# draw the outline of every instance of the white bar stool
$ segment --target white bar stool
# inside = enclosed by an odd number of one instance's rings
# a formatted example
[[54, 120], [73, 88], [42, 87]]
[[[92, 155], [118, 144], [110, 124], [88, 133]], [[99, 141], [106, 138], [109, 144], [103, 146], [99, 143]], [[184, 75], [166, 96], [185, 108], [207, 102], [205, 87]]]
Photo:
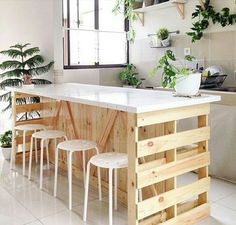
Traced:
[[[58, 165], [58, 155], [59, 149], [67, 152], [68, 175], [69, 189], [69, 208], [71, 211], [72, 207], [72, 157], [74, 152], [82, 151], [83, 159], [83, 169], [84, 183], [84, 187], [85, 185], [86, 169], [85, 162], [85, 152], [89, 150], [94, 149], [96, 150], [96, 154], [99, 154], [99, 151], [97, 147], [96, 142], [88, 140], [70, 140], [59, 143], [56, 149], [55, 156], [55, 171], [54, 190], [54, 197], [56, 197], [57, 193], [57, 185]], [[100, 175], [100, 170], [98, 170], [98, 178], [99, 182], [101, 180]]]
[[[87, 217], [88, 196], [89, 186], [90, 166], [91, 163], [99, 168], [105, 168], [109, 169], [109, 225], [113, 225], [113, 193], [112, 195], [113, 189], [112, 191], [113, 185], [113, 168], [114, 170], [114, 184], [115, 188], [114, 205], [115, 210], [117, 210], [117, 169], [121, 168], [125, 168], [128, 167], [128, 155], [124, 153], [118, 153], [113, 152], [109, 153], [104, 153], [93, 156], [89, 161], [87, 165], [86, 186], [85, 190], [84, 211], [83, 219], [86, 223]], [[99, 183], [99, 199], [100, 201], [102, 197], [101, 194], [101, 180]]]
[[42, 189], [43, 179], [43, 158], [44, 146], [44, 142], [46, 142], [46, 146], [47, 162], [48, 169], [50, 169], [49, 161], [48, 142], [51, 139], [55, 140], [54, 141], [55, 150], [56, 152], [57, 140], [57, 139], [61, 138], [67, 139], [65, 132], [57, 130], [46, 130], [44, 131], [40, 131], [33, 134], [31, 138], [30, 151], [29, 169], [28, 174], [28, 178], [30, 181], [31, 177], [32, 158], [32, 153], [33, 139], [40, 139], [41, 141], [41, 146], [40, 165], [40, 189]]
[[[23, 153], [23, 175], [25, 175], [25, 160], [26, 142], [26, 133], [30, 131], [36, 132], [41, 130], [45, 130], [46, 128], [46, 126], [41, 124], [26, 124], [22, 125], [19, 125], [14, 127], [14, 131], [12, 132], [21, 131], [23, 132], [23, 137], [22, 135], [23, 141], [23, 149], [22, 147]], [[15, 155], [14, 148], [12, 148], [11, 155], [11, 161], [10, 166], [11, 164], [11, 169], [13, 168], [13, 164]], [[35, 154], [36, 164], [37, 162], [37, 140], [35, 140]]]

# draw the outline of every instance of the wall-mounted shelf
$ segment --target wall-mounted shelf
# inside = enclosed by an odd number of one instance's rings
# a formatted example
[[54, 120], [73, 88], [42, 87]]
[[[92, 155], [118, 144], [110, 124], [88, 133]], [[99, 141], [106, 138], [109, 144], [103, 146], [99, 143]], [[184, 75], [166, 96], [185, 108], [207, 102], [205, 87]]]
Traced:
[[143, 26], [144, 24], [144, 13], [152, 11], [160, 10], [162, 9], [171, 7], [176, 6], [177, 9], [179, 13], [182, 18], [183, 19], [184, 19], [185, 13], [185, 8], [184, 6], [187, 1], [185, 0], [170, 0], [168, 1], [163, 3], [155, 4], [151, 6], [139, 8], [140, 9], [135, 9], [134, 12], [136, 13], [142, 24]]

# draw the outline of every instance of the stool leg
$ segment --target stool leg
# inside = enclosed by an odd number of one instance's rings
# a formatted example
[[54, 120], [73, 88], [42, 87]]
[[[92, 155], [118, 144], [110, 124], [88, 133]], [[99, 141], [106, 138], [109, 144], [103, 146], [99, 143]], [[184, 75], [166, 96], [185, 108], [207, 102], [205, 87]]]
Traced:
[[87, 214], [88, 198], [89, 185], [90, 169], [90, 160], [87, 165], [86, 181], [85, 191], [84, 204], [84, 208], [83, 221], [86, 222], [87, 218]]
[[114, 172], [114, 187], [115, 191], [114, 202], [114, 209], [117, 210], [117, 188], [118, 190], [117, 183], [117, 169], [115, 169]]
[[98, 179], [98, 183], [99, 197], [100, 202], [102, 199], [102, 194], [101, 179], [101, 172], [100, 167], [97, 167], [97, 173]]
[[59, 149], [57, 148], [56, 147], [55, 156], [55, 168], [54, 183], [54, 197], [58, 196], [57, 195], [57, 183], [58, 169], [58, 153]]
[[43, 156], [44, 148], [43, 150], [44, 145], [43, 147], [44, 143], [44, 141], [42, 138], [41, 143], [41, 150], [40, 165], [40, 189], [42, 189], [43, 177]]
[[112, 194], [113, 190], [112, 191], [113, 183], [113, 170], [111, 169], [109, 169], [109, 225], [112, 225], [113, 223], [113, 198]]
[[23, 176], [25, 176], [25, 152], [26, 148], [25, 150], [26, 146], [26, 133], [27, 132], [23, 131]]
[[86, 171], [85, 158], [85, 151], [82, 151], [83, 163], [83, 175], [84, 187], [85, 189], [85, 185]]
[[29, 181], [31, 179], [31, 175], [32, 161], [32, 151], [34, 139], [31, 135], [30, 148], [30, 153], [29, 164], [28, 179]]
[[15, 141], [16, 135], [16, 131], [17, 130], [13, 129], [12, 134], [12, 143], [11, 158], [10, 165], [10, 169], [13, 169], [13, 165], [15, 165], [15, 161], [16, 149], [16, 139]]
[[47, 163], [47, 167], [49, 171], [50, 169], [49, 156], [49, 142], [50, 141], [46, 140], [46, 151]]
[[68, 164], [69, 162], [69, 168], [68, 166], [69, 170], [69, 210], [73, 209], [72, 208], [72, 158], [73, 152], [69, 152], [69, 160]]
[[[38, 162], [37, 149], [37, 138], [35, 138], [35, 159], [36, 165]], [[36, 132], [37, 132], [37, 130], [33, 131]]]

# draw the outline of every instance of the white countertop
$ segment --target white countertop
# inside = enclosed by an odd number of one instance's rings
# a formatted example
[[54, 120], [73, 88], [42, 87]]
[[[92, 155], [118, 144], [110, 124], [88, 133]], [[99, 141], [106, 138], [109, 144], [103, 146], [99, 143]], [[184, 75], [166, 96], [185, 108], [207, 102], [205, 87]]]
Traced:
[[41, 85], [30, 88], [9, 88], [7, 89], [23, 93], [37, 95], [50, 98], [80, 103], [90, 105], [114, 109], [129, 112], [138, 113], [154, 111], [174, 108], [213, 102], [220, 101], [220, 96], [204, 95], [200, 97], [189, 98], [179, 97], [174, 97], [172, 92], [152, 90], [134, 89], [130, 88], [114, 87], [103, 86], [93, 85], [89, 85], [74, 83], [67, 83], [63, 84]]

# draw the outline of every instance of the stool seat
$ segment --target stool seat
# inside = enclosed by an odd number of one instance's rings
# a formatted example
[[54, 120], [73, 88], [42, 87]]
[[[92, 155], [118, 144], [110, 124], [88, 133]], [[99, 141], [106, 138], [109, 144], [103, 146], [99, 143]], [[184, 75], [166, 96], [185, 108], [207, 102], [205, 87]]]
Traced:
[[93, 156], [90, 160], [91, 163], [96, 166], [104, 168], [112, 168], [116, 169], [117, 168], [126, 168], [128, 165], [128, 158], [127, 154], [123, 153], [109, 152], [111, 153], [104, 153]]
[[17, 130], [26, 131], [38, 130], [41, 130], [46, 129], [46, 126], [41, 124], [23, 124], [25, 125], [21, 125], [15, 126], [16, 131]]
[[70, 140], [62, 142], [58, 144], [58, 148], [62, 150], [69, 151], [73, 151], [71, 152], [78, 151], [83, 151], [92, 149], [97, 147], [96, 142], [88, 140], [76, 139], [78, 140]]
[[33, 138], [44, 139], [52, 139], [64, 137], [66, 136], [65, 132], [57, 130], [44, 130], [46, 131], [41, 131], [37, 132], [32, 135]]

